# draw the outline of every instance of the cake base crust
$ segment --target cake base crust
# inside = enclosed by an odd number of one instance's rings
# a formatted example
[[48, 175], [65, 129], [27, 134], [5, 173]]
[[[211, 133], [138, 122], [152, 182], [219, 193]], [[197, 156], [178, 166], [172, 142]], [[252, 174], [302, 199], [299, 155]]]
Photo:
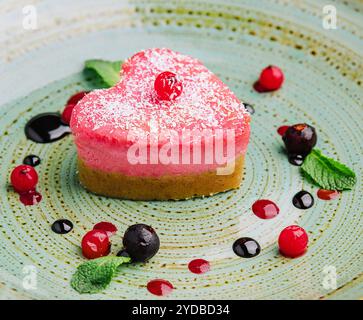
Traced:
[[88, 190], [94, 193], [110, 197], [134, 200], [181, 200], [196, 197], [209, 196], [214, 194], [232, 189], [238, 188], [241, 182], [243, 170], [244, 156], [240, 156], [236, 159], [234, 171], [228, 175], [217, 175], [217, 171], [207, 172], [200, 174], [182, 175], [155, 177], [140, 177], [128, 176], [117, 173], [110, 173], [91, 168], [85, 164], [82, 160], [78, 159], [79, 179], [82, 185]]

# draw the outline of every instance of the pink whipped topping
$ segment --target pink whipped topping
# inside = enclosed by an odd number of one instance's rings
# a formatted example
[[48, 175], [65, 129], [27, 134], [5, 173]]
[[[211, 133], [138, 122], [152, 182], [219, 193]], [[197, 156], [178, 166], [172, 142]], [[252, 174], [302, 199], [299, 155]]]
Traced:
[[[187, 148], [191, 153], [200, 152], [203, 160], [207, 149], [222, 145], [227, 149], [227, 144], [234, 143], [235, 147], [233, 155], [222, 153], [226, 155], [226, 162], [232, 160], [237, 156], [246, 152], [250, 130], [249, 126], [250, 118], [243, 105], [224, 83], [200, 62], [193, 58], [168, 49], [149, 49], [136, 54], [122, 64], [120, 83], [110, 89], [96, 90], [86, 95], [74, 108], [70, 125], [75, 139], [79, 156], [89, 167], [109, 172], [118, 172], [126, 175], [141, 176], [158, 176], [174, 174], [198, 173], [217, 168], [222, 164], [215, 160], [191, 164], [181, 160]], [[158, 152], [164, 148], [166, 144], [179, 150], [179, 160], [172, 163], [149, 163], [138, 163], [130, 162], [129, 150], [136, 143], [146, 147], [148, 151]], [[183, 84], [183, 91], [179, 97], [173, 101], [159, 101], [154, 90], [154, 82], [157, 75], [165, 71], [172, 71]], [[219, 130], [233, 130], [235, 138], [215, 133]], [[213, 134], [207, 139], [202, 139], [200, 144], [192, 142], [200, 141], [199, 134], [207, 131]], [[192, 129], [191, 137], [184, 134]]]

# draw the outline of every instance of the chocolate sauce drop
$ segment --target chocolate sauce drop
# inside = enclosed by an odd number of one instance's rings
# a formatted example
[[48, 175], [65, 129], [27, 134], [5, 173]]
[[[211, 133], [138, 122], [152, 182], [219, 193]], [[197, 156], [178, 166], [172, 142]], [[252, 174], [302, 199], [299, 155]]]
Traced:
[[38, 166], [41, 162], [41, 160], [38, 156], [34, 155], [30, 155], [26, 156], [23, 160], [23, 164], [29, 165], [33, 167], [34, 167]]
[[237, 255], [244, 258], [250, 258], [256, 256], [260, 253], [261, 249], [259, 244], [253, 239], [248, 237], [244, 237], [235, 241], [233, 245], [233, 250], [235, 253]]
[[250, 115], [253, 115], [255, 113], [255, 109], [254, 108], [251, 104], [247, 103], [243, 103], [244, 107], [245, 107], [246, 111], [250, 113]]
[[25, 127], [25, 133], [27, 138], [35, 142], [40, 143], [48, 143], [56, 141], [62, 138], [67, 135], [71, 132], [69, 126], [63, 123], [59, 114], [57, 113], [44, 113], [38, 115], [34, 117], [28, 121]]
[[51, 227], [52, 231], [53, 231], [58, 234], [65, 234], [69, 232], [73, 229], [73, 223], [70, 221], [66, 219], [59, 219], [54, 222]]
[[308, 192], [303, 190], [299, 192], [294, 196], [292, 201], [294, 206], [299, 209], [308, 209], [312, 207], [314, 203], [314, 199], [312, 195]]
[[288, 154], [288, 160], [290, 164], [297, 166], [301, 166], [303, 164], [305, 157], [301, 155], [297, 154]]

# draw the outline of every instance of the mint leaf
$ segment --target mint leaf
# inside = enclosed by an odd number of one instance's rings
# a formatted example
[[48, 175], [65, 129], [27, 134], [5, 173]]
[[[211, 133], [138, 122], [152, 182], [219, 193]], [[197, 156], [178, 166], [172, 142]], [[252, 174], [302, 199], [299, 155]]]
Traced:
[[88, 69], [92, 69], [103, 81], [108, 87], [111, 87], [118, 83], [120, 78], [120, 71], [122, 63], [122, 61], [110, 61], [95, 59], [91, 60], [87, 60], [85, 63], [85, 68]]
[[71, 285], [74, 289], [80, 293], [96, 293], [106, 288], [109, 284], [116, 273], [118, 268], [121, 264], [130, 262], [130, 257], [125, 257], [110, 256], [106, 257], [102, 257], [97, 259], [90, 260], [78, 266], [76, 273], [73, 276], [71, 280]]
[[323, 189], [334, 190], [343, 190], [352, 189], [356, 182], [356, 176], [354, 172], [349, 168], [345, 165], [333, 159], [327, 157], [322, 154], [320, 150], [314, 148], [311, 153], [306, 157], [302, 166], [301, 167], [302, 171], [318, 185]]

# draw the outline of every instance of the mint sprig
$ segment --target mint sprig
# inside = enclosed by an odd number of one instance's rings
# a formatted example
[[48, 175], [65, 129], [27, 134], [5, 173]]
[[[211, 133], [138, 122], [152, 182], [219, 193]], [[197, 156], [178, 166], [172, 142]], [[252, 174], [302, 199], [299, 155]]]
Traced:
[[90, 260], [82, 264], [78, 267], [76, 272], [73, 276], [71, 280], [71, 285], [74, 289], [80, 293], [95, 293], [99, 292], [107, 287], [110, 283], [113, 277], [116, 275], [118, 267], [123, 264], [130, 262], [130, 258], [128, 257], [107, 256], [96, 259]]
[[319, 186], [324, 189], [331, 190], [339, 190], [339, 191], [352, 189], [356, 182], [356, 176], [354, 172], [349, 168], [345, 165], [331, 158], [326, 157], [321, 151], [317, 149], [313, 149], [310, 154], [306, 157], [302, 166], [301, 167], [303, 173], [313, 180]]
[[85, 63], [85, 69], [90, 69], [94, 71], [103, 81], [107, 87], [111, 87], [118, 83], [120, 78], [120, 71], [122, 63], [122, 61], [109, 61], [97, 59], [93, 59], [91, 60], [87, 60]]

